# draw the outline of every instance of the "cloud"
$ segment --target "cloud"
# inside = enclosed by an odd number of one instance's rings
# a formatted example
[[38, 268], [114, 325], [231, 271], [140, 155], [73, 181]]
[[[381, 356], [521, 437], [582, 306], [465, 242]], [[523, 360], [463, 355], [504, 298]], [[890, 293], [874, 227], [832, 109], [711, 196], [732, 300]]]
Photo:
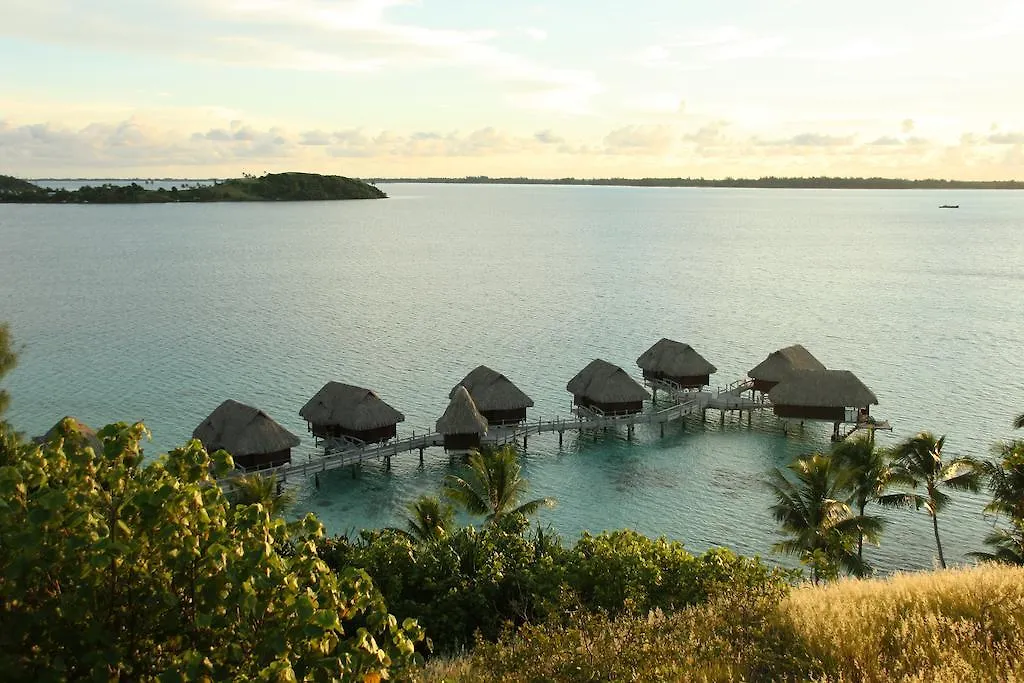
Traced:
[[725, 144], [728, 141], [724, 133], [725, 128], [729, 126], [729, 122], [724, 120], [717, 120], [703, 126], [693, 133], [689, 133], [683, 136], [683, 141], [694, 143], [699, 147], [708, 147]]
[[893, 146], [904, 145], [903, 141], [897, 138], [890, 136], [884, 136], [878, 138], [868, 144], [876, 146]]
[[763, 141], [758, 144], [766, 146], [807, 147], [827, 147], [853, 145], [856, 137], [852, 135], [844, 136], [838, 136], [808, 132], [795, 135], [789, 138], [783, 140], [769, 141]]
[[548, 35], [546, 31], [542, 29], [533, 27], [528, 28], [524, 29], [525, 34], [530, 38], [535, 41], [542, 41], [547, 39]]
[[565, 142], [564, 138], [554, 134], [549, 128], [545, 130], [539, 131], [534, 134], [534, 139], [541, 143], [546, 145], [551, 144], [559, 144]]
[[593, 72], [583, 69], [568, 69], [546, 64], [497, 46], [498, 31], [487, 29], [457, 29], [437, 28], [390, 20], [387, 11], [397, 6], [419, 4], [392, 0], [184, 0], [171, 6], [110, 0], [104, 12], [65, 0], [54, 0], [58, 4], [9, 0], [0, 10], [0, 36], [133, 55], [156, 55], [186, 61], [272, 69], [351, 74], [410, 71], [449, 67], [467, 70], [508, 90], [507, 98], [513, 105], [572, 113], [589, 112], [589, 100], [604, 89]]
[[1013, 145], [1024, 144], [1024, 132], [1005, 132], [1001, 133], [993, 133], [986, 138], [990, 144], [1003, 145]]
[[668, 151], [674, 138], [672, 126], [651, 124], [649, 125], [634, 125], [622, 127], [609, 132], [603, 140], [606, 151], [611, 154], [630, 154], [651, 155], [662, 154]]

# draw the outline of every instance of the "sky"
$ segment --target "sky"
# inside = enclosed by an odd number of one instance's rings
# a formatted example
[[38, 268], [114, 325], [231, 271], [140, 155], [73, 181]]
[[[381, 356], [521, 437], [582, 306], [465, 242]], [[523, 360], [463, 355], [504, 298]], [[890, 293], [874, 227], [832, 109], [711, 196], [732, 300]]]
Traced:
[[0, 0], [0, 173], [29, 177], [223, 177], [296, 170], [364, 177], [432, 176], [633, 177], [885, 176], [1024, 180], [1024, 3], [1020, 0], [771, 0], [588, 0], [498, 2], [430, 0]]

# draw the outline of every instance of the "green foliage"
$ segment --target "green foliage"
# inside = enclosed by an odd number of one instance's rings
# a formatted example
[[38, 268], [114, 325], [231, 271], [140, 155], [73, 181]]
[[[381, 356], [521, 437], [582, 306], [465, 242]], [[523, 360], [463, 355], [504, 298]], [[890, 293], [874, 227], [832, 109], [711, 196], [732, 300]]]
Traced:
[[947, 462], [943, 461], [945, 436], [937, 438], [929, 432], [922, 432], [897, 445], [893, 450], [895, 461], [893, 467], [895, 474], [913, 489], [923, 485], [924, 495], [913, 492], [883, 496], [879, 501], [888, 506], [924, 508], [931, 517], [940, 566], [946, 568], [938, 527], [938, 515], [951, 499], [944, 489], [976, 492], [980, 487], [981, 475], [978, 463], [971, 458], [961, 457]]
[[276, 473], [266, 476], [259, 473], [252, 473], [233, 477], [230, 482], [228, 497], [231, 502], [236, 505], [246, 505], [261, 504], [266, 508], [271, 517], [280, 517], [295, 503], [296, 498], [294, 492], [287, 490], [278, 491], [278, 483]]
[[856, 549], [860, 538], [876, 543], [882, 528], [882, 520], [876, 517], [853, 514], [843, 494], [849, 488], [853, 471], [842, 468], [830, 455], [816, 454], [794, 460], [788, 467], [790, 476], [778, 469], [771, 473], [767, 486], [775, 496], [776, 502], [771, 509], [787, 537], [773, 546], [776, 551], [798, 556], [802, 563], [810, 567], [813, 582], [836, 579], [841, 571], [860, 576], [866, 575], [870, 570]]
[[400, 617], [415, 615], [426, 630], [436, 652], [450, 652], [471, 645], [476, 634], [489, 641], [497, 638], [506, 626], [560, 620], [568, 608], [612, 613], [643, 612], [652, 608], [667, 609], [701, 603], [728, 591], [769, 587], [772, 591], [786, 585], [793, 575], [719, 548], [694, 558], [677, 542], [649, 539], [631, 530], [582, 537], [573, 548], [564, 548], [557, 536], [538, 528], [529, 533], [521, 516], [510, 516], [480, 529], [466, 527], [452, 531], [447, 537], [416, 543], [408, 533], [364, 532], [355, 540], [327, 539], [321, 543], [321, 553], [332, 567], [356, 566], [365, 569], [380, 588], [392, 612]]
[[141, 680], [297, 680], [399, 674], [414, 663], [414, 643], [422, 635], [414, 620], [398, 625], [365, 573], [348, 567], [335, 575], [315, 551], [324, 529], [312, 515], [292, 524], [271, 516], [263, 503], [231, 505], [213, 477], [231, 469], [231, 457], [221, 451], [211, 458], [196, 440], [144, 466], [140, 442], [148, 434], [142, 425], [115, 424], [101, 430], [102, 453], [66, 437], [45, 445], [20, 445], [0, 469], [0, 669], [8, 680], [116, 679]]
[[[0, 323], [0, 380], [16, 366], [17, 362], [17, 356], [14, 349], [8, 323]], [[10, 398], [6, 390], [0, 389], [0, 419], [8, 407]]]
[[473, 451], [469, 456], [467, 473], [463, 476], [449, 475], [445, 478], [445, 495], [471, 515], [485, 515], [488, 523], [497, 522], [506, 516], [522, 515], [527, 516], [533, 515], [542, 507], [552, 507], [556, 502], [549, 498], [542, 498], [520, 503], [529, 483], [520, 477], [520, 467], [515, 446], [507, 445], [495, 450]]
[[[845, 485], [850, 494], [850, 503], [856, 506], [859, 516], [864, 517], [868, 503], [881, 501], [891, 484], [909, 483], [893, 470], [888, 451], [876, 447], [873, 431], [868, 437], [844, 440], [833, 447], [831, 455], [835, 462], [844, 472]], [[864, 535], [858, 533], [858, 556], [862, 561]], [[864, 564], [863, 569], [870, 572], [869, 567]]]
[[1024, 441], [1017, 440], [997, 445], [1001, 458], [999, 462], [984, 461], [979, 465], [993, 499], [985, 508], [985, 512], [1006, 519], [1009, 527], [997, 527], [984, 539], [984, 543], [992, 548], [992, 552], [977, 552], [970, 555], [982, 561], [1024, 565]]
[[408, 506], [411, 517], [407, 518], [407, 529], [401, 531], [408, 534], [413, 541], [424, 543], [432, 541], [443, 540], [449, 536], [454, 525], [454, 509], [449, 505], [443, 503], [435, 497], [423, 495]]
[[0, 176], [0, 202], [63, 203], [146, 203], [236, 201], [297, 201], [386, 198], [386, 194], [376, 187], [361, 180], [335, 175], [289, 172], [256, 177], [248, 174], [239, 179], [232, 179], [210, 185], [165, 189], [147, 189], [137, 183], [126, 185], [105, 184], [98, 186], [84, 186], [76, 190], [51, 190], [6, 176]]

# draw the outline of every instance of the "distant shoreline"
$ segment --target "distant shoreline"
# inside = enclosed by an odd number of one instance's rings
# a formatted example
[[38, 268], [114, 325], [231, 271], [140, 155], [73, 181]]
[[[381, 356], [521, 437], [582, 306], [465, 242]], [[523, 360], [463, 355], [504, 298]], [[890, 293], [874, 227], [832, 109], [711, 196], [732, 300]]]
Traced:
[[972, 181], [933, 179], [916, 180], [892, 178], [853, 178], [831, 177], [786, 178], [782, 177], [708, 179], [702, 178], [575, 178], [543, 179], [520, 177], [503, 177], [471, 176], [460, 178], [395, 178], [373, 177], [367, 180], [372, 183], [472, 184], [600, 186], [645, 187], [691, 187], [769, 189], [787, 188], [792, 189], [933, 189], [938, 190], [973, 189], [1024, 190], [1024, 181]]

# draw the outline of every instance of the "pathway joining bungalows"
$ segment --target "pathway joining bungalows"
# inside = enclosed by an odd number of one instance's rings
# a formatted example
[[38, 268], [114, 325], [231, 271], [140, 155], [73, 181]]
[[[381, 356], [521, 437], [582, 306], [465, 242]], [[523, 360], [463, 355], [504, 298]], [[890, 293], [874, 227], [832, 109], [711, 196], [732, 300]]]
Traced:
[[280, 425], [260, 409], [229, 399], [221, 403], [193, 432], [193, 437], [199, 440], [209, 453], [223, 449], [232, 455], [237, 467], [243, 468], [276, 467], [291, 463], [291, 449], [300, 445], [300, 439]]
[[[708, 386], [716, 368], [690, 346], [664, 337], [636, 359], [645, 383], [653, 389], [667, 390], [673, 404], [643, 409], [651, 394], [622, 368], [599, 358], [592, 361], [569, 381], [565, 388], [573, 395], [571, 418], [527, 420], [526, 410], [534, 405], [531, 398], [503, 375], [481, 364], [450, 390], [448, 406], [435, 424], [434, 431], [397, 439], [397, 424], [406, 418], [371, 390], [330, 381], [299, 411], [324, 452], [290, 464], [281, 454], [266, 456], [281, 464], [273, 468], [281, 479], [313, 475], [319, 485], [319, 473], [350, 465], [354, 468], [366, 460], [383, 460], [389, 470], [392, 456], [418, 450], [422, 466], [424, 449], [441, 446], [449, 453], [519, 441], [526, 447], [528, 435], [557, 432], [561, 449], [564, 431], [594, 431], [625, 426], [630, 439], [636, 424], [658, 425], [663, 437], [665, 424], [710, 409], [720, 410], [723, 424], [727, 410], [750, 413], [770, 408], [788, 430], [789, 420], [833, 422], [833, 439], [840, 440], [858, 430], [891, 429], [888, 423], [871, 418], [869, 408], [879, 402], [873, 393], [849, 371], [829, 370], [799, 343], [776, 351], [748, 372], [748, 377], [712, 391]], [[235, 460], [259, 464], [269, 461], [265, 458], [239, 459]], [[854, 425], [845, 435], [839, 431], [842, 424]], [[209, 444], [232, 450], [214, 439]], [[282, 433], [296, 439], [270, 420]], [[243, 447], [243, 456], [253, 454]]]

